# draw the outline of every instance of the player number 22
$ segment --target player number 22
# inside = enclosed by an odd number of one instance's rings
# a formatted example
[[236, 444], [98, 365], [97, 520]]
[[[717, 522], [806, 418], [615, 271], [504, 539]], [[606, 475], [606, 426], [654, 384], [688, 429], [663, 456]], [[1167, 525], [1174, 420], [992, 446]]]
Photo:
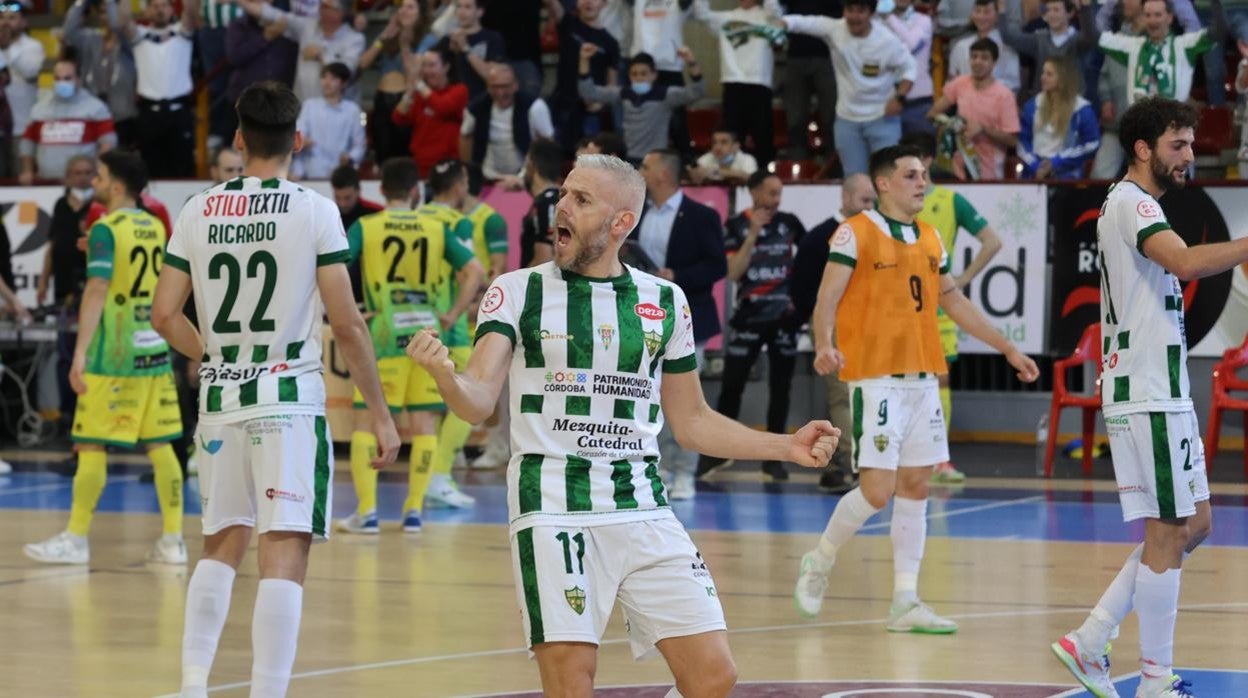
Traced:
[[567, 532], [561, 532], [555, 536], [562, 544], [566, 570], [567, 574], [574, 574], [572, 558], [571, 543], [575, 542], [577, 547], [576, 556], [577, 569], [576, 573], [584, 574], [583, 561], [585, 549], [585, 545], [583, 533], [577, 533], [571, 537]]
[[[208, 274], [210, 279], [217, 280], [225, 275], [227, 286], [225, 296], [212, 325], [213, 332], [220, 334], [234, 334], [242, 331], [241, 323], [230, 319], [240, 291], [242, 270], [237, 259], [230, 253], [219, 253], [209, 260]], [[251, 332], [271, 332], [275, 330], [275, 321], [265, 317], [277, 283], [277, 263], [273, 255], [264, 249], [253, 253], [246, 263], [247, 279], [253, 279], [263, 275], [262, 288], [255, 308], [250, 319], [249, 328]]]

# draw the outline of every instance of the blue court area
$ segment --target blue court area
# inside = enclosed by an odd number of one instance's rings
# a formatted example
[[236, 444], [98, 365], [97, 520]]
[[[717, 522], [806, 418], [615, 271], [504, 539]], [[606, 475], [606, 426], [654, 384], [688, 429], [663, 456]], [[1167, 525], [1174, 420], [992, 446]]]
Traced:
[[[929, 505], [929, 536], [986, 539], [1129, 543], [1142, 540], [1142, 523], [1124, 524], [1115, 492], [1056, 491], [972, 487], [960, 488], [933, 488]], [[692, 501], [674, 503], [676, 513], [687, 528], [695, 530], [817, 534], [822, 531], [839, 498], [821, 493], [811, 484], [699, 483], [699, 495]], [[48, 472], [18, 471], [0, 478], [0, 509], [30, 509], [69, 510], [73, 480]], [[463, 490], [478, 499], [476, 507], [468, 510], [428, 510], [426, 518], [429, 523], [506, 524], [507, 518], [505, 487], [498, 473], [491, 476], [498, 483], [465, 485]], [[142, 468], [126, 468], [123, 475], [113, 471], [97, 510], [107, 512], [157, 512], [159, 507], [151, 485], [137, 481]], [[1248, 496], [1214, 496], [1215, 526], [1207, 545], [1248, 546]], [[377, 497], [382, 520], [398, 520], [407, 491], [405, 477], [395, 481], [381, 480]], [[352, 512], [356, 500], [350, 482], [340, 478], [334, 484], [334, 517], [346, 516]], [[892, 511], [888, 508], [868, 522], [864, 535], [887, 535]], [[186, 513], [200, 514], [196, 478], [187, 481]]]

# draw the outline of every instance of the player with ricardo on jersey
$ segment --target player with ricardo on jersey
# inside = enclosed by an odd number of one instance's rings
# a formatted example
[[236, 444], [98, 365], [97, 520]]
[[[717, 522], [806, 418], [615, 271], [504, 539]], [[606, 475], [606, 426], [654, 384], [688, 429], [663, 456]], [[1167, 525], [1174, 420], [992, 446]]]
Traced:
[[492, 412], [504, 381], [510, 379], [513, 456], [507, 479], [514, 575], [527, 643], [537, 657], [544, 690], [551, 695], [590, 695], [599, 645], [616, 599], [625, 606], [635, 657], [662, 652], [684, 695], [725, 696], [737, 677], [713, 580], [694, 544], [671, 511], [659, 473], [658, 434], [666, 414], [682, 447], [715, 456], [753, 460], [782, 456], [807, 467], [824, 467], [840, 433], [826, 421], [811, 422], [792, 435], [761, 434], [717, 414], [705, 402], [698, 377], [691, 314], [679, 286], [620, 264], [618, 250], [639, 219], [645, 199], [645, 182], [633, 167], [613, 156], [584, 155], [565, 181], [557, 208], [553, 261], [500, 276], [485, 294], [478, 316], [477, 345], [462, 374], [434, 332], [420, 332], [408, 348], [409, 355], [432, 374], [449, 407], [470, 423], [480, 422]]
[[[284, 697], [295, 657], [309, 549], [312, 537], [326, 538], [332, 509], [333, 449], [326, 418], [321, 342], [323, 309], [351, 374], [368, 405], [378, 446], [375, 468], [393, 461], [400, 443], [379, 383], [368, 328], [355, 305], [347, 269], [348, 243], [334, 202], [285, 178], [293, 152], [303, 145], [295, 126], [301, 104], [288, 86], [264, 81], [245, 88], [237, 103], [240, 128], [233, 143], [245, 160], [244, 174], [190, 198], [179, 215], [153, 302], [153, 324], [176, 350], [191, 358], [203, 357], [198, 431], [204, 552], [188, 584], [182, 663], [182, 698], [206, 698], [208, 676], [228, 611], [235, 573], [248, 549], [253, 530], [259, 533], [259, 573], [252, 625], [253, 660], [251, 688], [252, 696]], [[203, 336], [181, 312], [192, 289]]]

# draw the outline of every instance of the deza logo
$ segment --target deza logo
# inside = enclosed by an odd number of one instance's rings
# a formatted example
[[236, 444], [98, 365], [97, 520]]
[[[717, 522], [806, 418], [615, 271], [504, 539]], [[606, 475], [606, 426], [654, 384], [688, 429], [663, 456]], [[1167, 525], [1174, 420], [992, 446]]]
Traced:
[[667, 314], [665, 310], [651, 303], [635, 304], [634, 311], [636, 315], [643, 319], [660, 321], [665, 319]]

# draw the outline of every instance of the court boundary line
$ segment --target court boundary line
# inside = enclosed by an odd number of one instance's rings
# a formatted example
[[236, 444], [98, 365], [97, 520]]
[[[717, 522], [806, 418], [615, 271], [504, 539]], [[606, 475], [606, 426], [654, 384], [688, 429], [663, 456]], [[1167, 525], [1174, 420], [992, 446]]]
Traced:
[[[67, 478], [61, 483], [50, 483], [17, 488], [13, 489], [0, 488], [0, 498], [11, 495], [26, 494], [72, 488], [73, 478]], [[125, 475], [108, 478], [107, 484], [124, 484], [135, 483], [139, 481], [141, 475]], [[39, 508], [34, 511], [61, 511]], [[140, 514], [149, 512], [118, 512], [122, 513], [135, 513]]]
[[[868, 683], [897, 685], [902, 684], [925, 684], [938, 686], [967, 686], [971, 687], [982, 686], [1046, 687], [1054, 686], [1053, 682], [985, 681], [958, 681], [954, 680], [892, 679], [887, 680], [869, 679], [856, 679], [852, 680], [834, 679], [813, 680], [780, 679], [776, 680], [739, 682], [737, 686], [814, 684], [821, 683]], [[645, 684], [594, 686], [595, 690], [602, 689], [656, 688], [672, 687], [670, 683], [649, 683]], [[503, 698], [516, 695], [517, 691], [483, 694], [470, 694], [458, 698]], [[529, 691], [519, 691], [530, 693], [540, 691], [540, 688]], [[1056, 695], [1049, 698], [1058, 698]]]
[[[930, 513], [925, 517], [929, 522], [938, 519], [945, 519], [964, 514], [973, 513], [1040, 501], [1045, 499], [1044, 495], [1035, 495], [1021, 498], [1006, 500], [1000, 500], [990, 503], [947, 511], [941, 511]], [[881, 521], [875, 523], [862, 526], [859, 531], [882, 529], [881, 528], [891, 527], [891, 521]]]
[[[292, 673], [291, 680], [310, 678], [448, 661], [526, 653], [529, 648], [521, 647], [499, 649], [417, 657], [343, 666], [302, 672]], [[887, 623], [887, 619], [879, 618], [761, 626], [726, 630], [729, 635], [738, 635], [777, 631], [861, 626]], [[1001, 618], [1087, 613], [1088, 608], [1066, 608], [958, 614], [950, 614], [946, 618], [963, 620], [972, 619]], [[1248, 606], [1247, 602], [1236, 602], [1196, 604], [1179, 607], [1179, 611], [1212, 608], [1239, 608]], [[208, 687], [207, 693], [213, 693], [251, 686], [251, 680]], [[629, 638], [616, 638], [600, 642], [599, 647], [627, 644]], [[179, 698], [180, 693], [161, 694], [155, 698]], [[1224, 671], [1216, 668], [1182, 667], [1186, 669], [1212, 671]], [[466, 694], [465, 698], [472, 698], [475, 694]]]

